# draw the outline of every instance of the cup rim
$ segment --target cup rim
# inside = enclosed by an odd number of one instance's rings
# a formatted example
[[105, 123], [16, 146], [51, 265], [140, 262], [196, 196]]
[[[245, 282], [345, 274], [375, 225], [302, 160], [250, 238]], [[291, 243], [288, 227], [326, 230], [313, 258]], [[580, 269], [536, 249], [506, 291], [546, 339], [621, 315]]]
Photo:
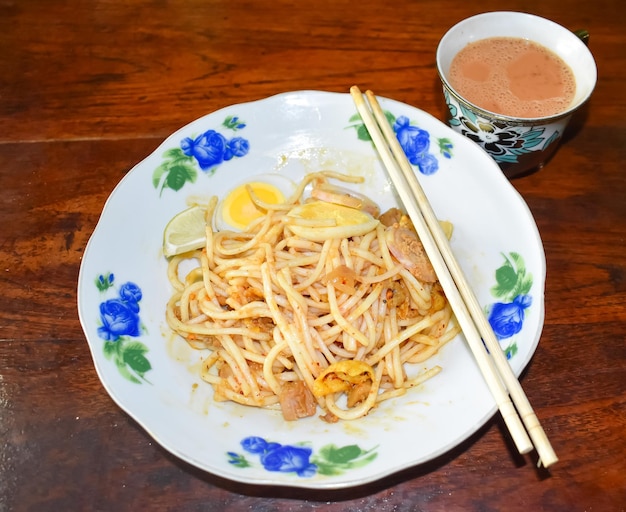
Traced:
[[[597, 82], [597, 67], [593, 55], [589, 49], [575, 33], [561, 25], [549, 19], [530, 13], [518, 11], [488, 11], [464, 18], [449, 28], [440, 39], [436, 52], [436, 63], [438, 75], [445, 88], [458, 102], [467, 106], [484, 117], [500, 121], [517, 124], [530, 124], [539, 122], [543, 123], [555, 121], [570, 116], [587, 102], [595, 89]], [[442, 68], [442, 46], [452, 34], [480, 18], [507, 17], [521, 17], [530, 18], [551, 25], [564, 34], [570, 34], [579, 50], [586, 54], [592, 65], [589, 89], [584, 96], [579, 99], [565, 110], [551, 115], [540, 117], [524, 117], [512, 116], [495, 112], [482, 108], [468, 100], [458, 93], [448, 80]], [[492, 37], [523, 37], [502, 35]], [[487, 38], [493, 36], [486, 36], [475, 40]]]

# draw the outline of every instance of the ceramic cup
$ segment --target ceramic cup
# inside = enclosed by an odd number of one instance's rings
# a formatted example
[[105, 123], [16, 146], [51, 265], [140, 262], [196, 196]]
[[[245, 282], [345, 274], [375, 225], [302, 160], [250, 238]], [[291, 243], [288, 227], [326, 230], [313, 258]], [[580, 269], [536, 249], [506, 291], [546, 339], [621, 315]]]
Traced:
[[[597, 71], [594, 59], [586, 44], [573, 32], [549, 20], [530, 14], [518, 12], [489, 12], [468, 18], [453, 26], [443, 37], [438, 46], [436, 56], [438, 72], [443, 85], [444, 96], [450, 111], [449, 123], [452, 128], [476, 142], [493, 157], [507, 177], [511, 178], [529, 173], [542, 167], [552, 155], [557, 147], [564, 130], [574, 112], [588, 100], [596, 84]], [[576, 81], [576, 94], [568, 109], [553, 116], [538, 118], [516, 118], [482, 109], [464, 99], [449, 85], [448, 74], [451, 63], [456, 54], [469, 43], [491, 37], [516, 37], [534, 41], [554, 52], [566, 62], [572, 70]]]

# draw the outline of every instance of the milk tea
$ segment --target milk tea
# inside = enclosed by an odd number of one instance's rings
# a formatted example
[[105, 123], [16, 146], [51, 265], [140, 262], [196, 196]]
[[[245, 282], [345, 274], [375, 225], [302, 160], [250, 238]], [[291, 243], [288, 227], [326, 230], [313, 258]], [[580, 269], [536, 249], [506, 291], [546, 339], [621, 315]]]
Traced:
[[522, 38], [506, 37], [493, 37], [470, 43], [457, 54], [452, 61], [448, 77], [451, 86], [466, 100], [483, 109], [508, 116], [522, 118], [536, 118], [554, 115], [566, 110], [573, 100], [576, 90], [575, 76], [569, 66], [557, 55], [539, 44]]

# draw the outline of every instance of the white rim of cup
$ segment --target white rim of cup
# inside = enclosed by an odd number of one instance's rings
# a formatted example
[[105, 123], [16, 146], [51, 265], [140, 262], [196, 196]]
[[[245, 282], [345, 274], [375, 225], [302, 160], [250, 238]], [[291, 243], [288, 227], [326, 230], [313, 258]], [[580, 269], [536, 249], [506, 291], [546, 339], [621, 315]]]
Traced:
[[[459, 103], [464, 105], [470, 109], [476, 111], [483, 117], [503, 121], [509, 124], [530, 124], [534, 122], [539, 122], [543, 123], [556, 121], [571, 115], [588, 101], [597, 83], [597, 68], [592, 53], [583, 41], [573, 32], [553, 21], [530, 13], [511, 11], [495, 11], [481, 13], [462, 20], [450, 28], [440, 40], [436, 52], [436, 63], [439, 76], [446, 89], [455, 99]], [[585, 95], [563, 112], [549, 116], [529, 118], [524, 118], [497, 113], [484, 109], [465, 99], [452, 87], [442, 69], [442, 46], [456, 32], [480, 18], [499, 17], [503, 16], [516, 17], [524, 16], [545, 24], [565, 35], [572, 38], [573, 44], [578, 46], [578, 50], [582, 52], [589, 60], [590, 68], [592, 75], [589, 89]], [[490, 37], [523, 37], [504, 33], [500, 35], [488, 35], [484, 37], [469, 40], [463, 44], [463, 48], [468, 43]], [[555, 50], [549, 49], [565, 60], [567, 60]]]

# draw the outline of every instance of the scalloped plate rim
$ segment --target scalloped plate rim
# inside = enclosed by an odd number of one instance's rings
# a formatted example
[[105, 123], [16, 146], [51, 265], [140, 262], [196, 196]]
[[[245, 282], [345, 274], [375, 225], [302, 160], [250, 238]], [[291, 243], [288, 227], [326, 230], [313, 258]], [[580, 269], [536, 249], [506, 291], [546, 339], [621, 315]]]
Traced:
[[[114, 402], [164, 448], [177, 457], [198, 468], [223, 478], [252, 485], [268, 485], [329, 490], [357, 486], [376, 481], [398, 472], [427, 462], [443, 455], [473, 435], [497, 412], [497, 406], [493, 405], [469, 428], [449, 445], [439, 447], [422, 460], [408, 460], [399, 464], [395, 467], [353, 478], [347, 477], [339, 479], [313, 480], [286, 478], [280, 473], [266, 473], [266, 478], [258, 477], [251, 479], [243, 472], [235, 468], [228, 471], [216, 471], [208, 467], [205, 462], [163, 442], [147, 420], [131, 408], [108, 379], [104, 370], [106, 362], [102, 360], [95, 343], [102, 340], [90, 340], [87, 327], [92, 321], [88, 315], [93, 313], [84, 311], [82, 307], [87, 280], [92, 276], [86, 276], [83, 271], [94, 240], [101, 229], [112, 203], [121, 190], [125, 188], [132, 177], [137, 174], [148, 159], [161, 153], [175, 141], [180, 139], [192, 126], [201, 124], [239, 106], [251, 107], [295, 97], [318, 98], [333, 100], [349, 99], [349, 94], [343, 93], [307, 90], [280, 93], [269, 97], [224, 107], [204, 115], [186, 124], [164, 139], [152, 153], [132, 167], [120, 180], [105, 201], [101, 214], [86, 246], [82, 259], [78, 282], [77, 298], [79, 319], [87, 340], [97, 374], [103, 386]], [[484, 153], [485, 164], [492, 167], [492, 178], [501, 187], [506, 187], [507, 192], [519, 200], [519, 207], [526, 210], [530, 222], [529, 227], [534, 229], [536, 248], [540, 256], [541, 267], [535, 276], [537, 284], [536, 294], [539, 300], [535, 308], [539, 326], [531, 347], [519, 368], [514, 372], [519, 376], [529, 363], [537, 347], [543, 326], [545, 311], [544, 294], [546, 267], [542, 243], [531, 212], [522, 197], [490, 158]], [[386, 98], [381, 98], [381, 103], [401, 106], [406, 109], [418, 112], [444, 128], [455, 143], [471, 147], [473, 143], [457, 134], [430, 114], [410, 105]], [[504, 443], [501, 450], [506, 451]]]

